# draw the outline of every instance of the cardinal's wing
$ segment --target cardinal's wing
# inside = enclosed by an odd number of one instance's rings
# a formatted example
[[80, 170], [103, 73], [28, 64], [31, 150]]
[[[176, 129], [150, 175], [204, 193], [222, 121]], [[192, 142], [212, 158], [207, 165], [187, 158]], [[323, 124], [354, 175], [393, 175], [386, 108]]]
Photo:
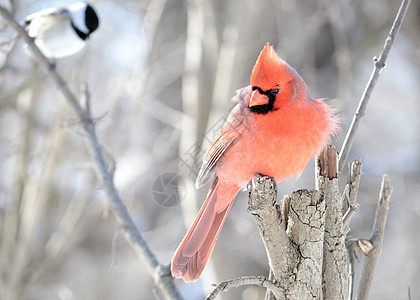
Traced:
[[212, 142], [203, 159], [203, 163], [200, 169], [196, 182], [196, 188], [199, 188], [205, 184], [210, 178], [211, 172], [219, 159], [228, 148], [243, 132], [246, 126], [244, 119], [244, 113], [246, 97], [249, 97], [251, 93], [251, 88], [248, 86], [237, 91], [237, 93], [232, 100], [238, 102], [238, 103], [232, 110], [223, 126], [221, 131]]

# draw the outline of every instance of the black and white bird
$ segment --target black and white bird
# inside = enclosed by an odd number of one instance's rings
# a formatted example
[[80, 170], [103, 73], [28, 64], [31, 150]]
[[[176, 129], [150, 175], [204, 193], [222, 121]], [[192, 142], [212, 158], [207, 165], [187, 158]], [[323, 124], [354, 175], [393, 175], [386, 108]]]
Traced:
[[48, 8], [32, 14], [26, 17], [23, 22], [29, 36], [33, 38], [35, 43], [42, 53], [49, 58], [54, 59], [61, 58], [72, 55], [83, 49], [91, 33], [95, 31], [99, 25], [99, 19], [97, 14], [92, 6], [85, 2], [78, 2], [68, 6], [56, 8]]

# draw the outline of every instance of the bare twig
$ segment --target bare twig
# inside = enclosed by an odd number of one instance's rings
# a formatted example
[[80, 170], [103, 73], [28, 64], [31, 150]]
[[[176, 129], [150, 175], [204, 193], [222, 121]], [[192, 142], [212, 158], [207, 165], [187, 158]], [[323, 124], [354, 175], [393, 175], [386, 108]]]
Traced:
[[14, 19], [8, 11], [4, 7], [0, 6], [0, 14], [14, 29], [25, 41], [35, 56], [46, 71], [48, 75], [58, 87], [77, 115], [82, 121], [84, 131], [87, 135], [87, 143], [92, 157], [95, 163], [95, 167], [98, 173], [99, 178], [104, 187], [113, 212], [118, 222], [125, 237], [137, 255], [145, 264], [155, 283], [168, 299], [182, 299], [170, 275], [169, 268], [160, 265], [156, 258], [137, 229], [134, 222], [128, 212], [120, 197], [119, 193], [114, 184], [103, 154], [96, 132], [95, 125], [90, 114], [90, 110], [84, 110], [75, 95], [69, 88], [67, 84], [54, 67], [35, 45], [32, 40], [25, 31]]
[[362, 164], [360, 158], [356, 158], [356, 160], [352, 163], [351, 167], [349, 183], [349, 206], [353, 206], [355, 205], [358, 192], [362, 170]]
[[[275, 295], [268, 289], [267, 288], [264, 300], [276, 300]], [[272, 269], [270, 268], [269, 273], [269, 277], [267, 278], [271, 281], [274, 281], [275, 279]]]
[[342, 213], [345, 214], [351, 206], [355, 204], [357, 196], [360, 181], [362, 166], [360, 159], [361, 158], [357, 158], [351, 165], [349, 177], [349, 179], [346, 185], [343, 193], [342, 202]]
[[279, 299], [283, 296], [283, 291], [275, 284], [272, 281], [268, 280], [263, 276], [245, 276], [237, 278], [221, 282], [215, 288], [207, 297], [206, 300], [212, 300], [216, 298], [219, 293], [223, 291], [227, 291], [231, 288], [234, 288], [245, 285], [258, 285], [264, 287], [268, 289]]
[[326, 12], [327, 19], [330, 24], [332, 38], [335, 48], [334, 57], [337, 67], [337, 93], [340, 99], [344, 100], [346, 103], [350, 96], [351, 79], [352, 71], [351, 73], [352, 60], [345, 24], [342, 20], [341, 8], [340, 6], [341, 2], [323, 0], [322, 5], [326, 8], [322, 9]]
[[349, 283], [348, 292], [348, 298], [349, 300], [353, 300], [354, 290], [355, 274], [354, 270], [357, 256], [356, 255], [356, 250], [357, 248], [356, 243], [357, 241], [353, 239], [354, 240], [349, 240], [346, 244], [347, 252], [348, 250], [348, 261], [349, 259], [348, 268]]
[[347, 184], [344, 193], [346, 198], [342, 200], [342, 211], [344, 215], [343, 218], [343, 224], [344, 228], [343, 232], [346, 234], [348, 232], [351, 218], [356, 211], [357, 211], [356, 200], [359, 188], [360, 181], [362, 169], [362, 164], [359, 157], [352, 164], [351, 166], [349, 182]]
[[380, 74], [384, 70], [386, 61], [402, 23], [409, 6], [411, 0], [403, 0], [385, 43], [383, 50], [378, 59], [374, 57], [374, 68], [360, 101], [357, 109], [342, 146], [339, 157], [339, 171], [342, 170], [346, 161], [356, 134], [358, 127], [361, 119], [364, 115], [369, 100]]
[[[343, 225], [343, 232], [346, 236], [350, 229], [350, 222], [352, 217], [357, 210], [356, 200], [358, 192], [362, 169], [362, 164], [359, 157], [351, 165], [349, 182], [346, 184], [342, 201]], [[348, 275], [349, 279], [348, 284], [348, 299], [351, 300], [353, 299], [354, 290], [355, 274], [354, 270], [355, 264], [355, 246], [356, 240], [352, 240], [345, 243], [348, 253]]]
[[357, 206], [355, 205], [351, 205], [346, 212], [343, 217], [343, 226], [344, 230], [343, 231], [345, 235], [348, 231], [348, 228], [350, 224], [351, 219], [354, 213], [357, 212]]
[[344, 188], [344, 190], [342, 196], [341, 203], [342, 201], [342, 213], [345, 214], [348, 209], [350, 201], [349, 197], [349, 188], [350, 190], [349, 184], [346, 184]]
[[387, 175], [383, 175], [380, 193], [379, 196], [379, 200], [376, 212], [374, 224], [370, 240], [359, 240], [358, 243], [359, 247], [363, 252], [366, 255], [359, 285], [358, 295], [357, 300], [363, 300], [368, 299], [369, 290], [371, 285], [376, 264], [379, 258], [381, 252], [385, 226], [389, 209], [389, 205], [392, 188], [390, 184], [390, 180]]

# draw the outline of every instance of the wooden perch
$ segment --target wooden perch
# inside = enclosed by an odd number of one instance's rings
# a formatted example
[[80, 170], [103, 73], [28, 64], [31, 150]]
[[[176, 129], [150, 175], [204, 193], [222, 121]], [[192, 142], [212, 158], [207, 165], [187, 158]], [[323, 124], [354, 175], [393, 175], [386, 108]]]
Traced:
[[317, 179], [319, 191], [298, 190], [289, 197], [284, 198], [280, 214], [276, 200], [275, 182], [272, 178], [264, 176], [252, 180], [250, 186], [249, 206], [248, 211], [253, 215], [266, 249], [270, 267], [279, 285], [284, 291], [284, 297], [279, 299], [347, 299], [347, 252], [344, 243], [341, 196], [339, 192], [337, 173], [337, 152], [334, 147], [330, 146], [321, 155], [317, 165]]
[[267, 252], [269, 264], [274, 274], [275, 278], [281, 282], [285, 281], [293, 275], [294, 263], [297, 257], [297, 252], [292, 246], [290, 241], [286, 233], [286, 229], [283, 222], [280, 219], [276, 204], [276, 199], [277, 193], [276, 188], [276, 184], [273, 178], [264, 176], [252, 180], [250, 186], [250, 190], [248, 212], [253, 215]]
[[[313, 299], [312, 295], [319, 298], [322, 294], [322, 284], [321, 280], [324, 214], [325, 206], [322, 202], [318, 204], [318, 192], [302, 190], [293, 193], [290, 198], [286, 197], [283, 202], [290, 203], [287, 226], [285, 221], [280, 218], [275, 200], [276, 193], [274, 189], [275, 184], [272, 178], [264, 176], [251, 181], [250, 190], [249, 206], [248, 211], [253, 215], [266, 249], [270, 267], [279, 284], [284, 291], [284, 297], [279, 299]], [[308, 298], [301, 298], [302, 295], [308, 295]]]
[[320, 197], [325, 204], [325, 231], [323, 247], [323, 265], [322, 269], [323, 287], [323, 293], [324, 299], [347, 299], [348, 288], [347, 255], [347, 250], [345, 246], [345, 234], [343, 230], [343, 219], [341, 199], [339, 188], [339, 182], [337, 169], [338, 161], [338, 154], [336, 150], [333, 146], [327, 146], [326, 150], [322, 152], [317, 162], [317, 180]]

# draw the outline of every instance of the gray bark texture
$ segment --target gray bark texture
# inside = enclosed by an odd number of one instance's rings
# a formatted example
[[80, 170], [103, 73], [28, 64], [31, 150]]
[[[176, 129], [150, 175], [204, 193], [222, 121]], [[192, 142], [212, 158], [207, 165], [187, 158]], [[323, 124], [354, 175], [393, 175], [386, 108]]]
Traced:
[[337, 170], [338, 154], [333, 146], [328, 146], [317, 161], [317, 179], [320, 196], [325, 204], [325, 230], [323, 246], [323, 270], [322, 274], [323, 286], [323, 299], [347, 299], [348, 287], [347, 252], [345, 244], [345, 236], [343, 220], [341, 197], [339, 189], [339, 180]]
[[250, 187], [249, 212], [253, 215], [266, 249], [270, 267], [279, 286], [285, 292], [280, 299], [347, 299], [348, 289], [347, 252], [344, 241], [342, 205], [337, 176], [337, 151], [332, 147], [328, 147], [317, 161], [317, 176], [318, 190], [298, 190], [289, 197], [283, 199], [281, 208], [276, 203], [276, 191], [274, 179], [267, 177], [260, 177], [252, 180]]

